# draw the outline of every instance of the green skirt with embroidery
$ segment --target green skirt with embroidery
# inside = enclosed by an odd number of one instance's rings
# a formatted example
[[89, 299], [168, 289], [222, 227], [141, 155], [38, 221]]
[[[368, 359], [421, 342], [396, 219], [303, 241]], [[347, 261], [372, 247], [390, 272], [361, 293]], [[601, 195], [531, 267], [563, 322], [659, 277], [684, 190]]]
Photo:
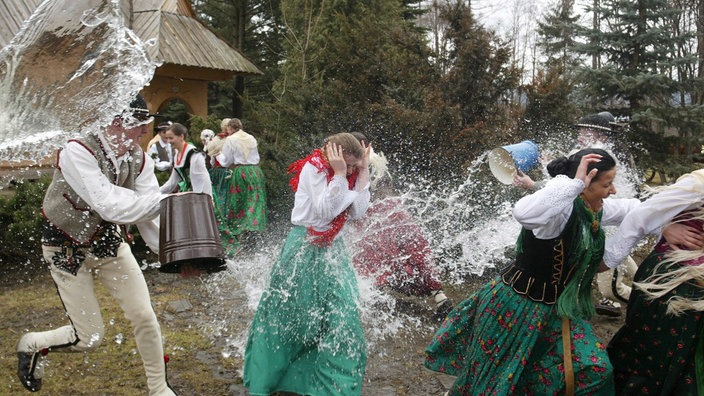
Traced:
[[[458, 377], [448, 393], [453, 396], [476, 395], [565, 395], [565, 383], [564, 358], [561, 327], [563, 321], [556, 311], [556, 306], [533, 301], [517, 293], [497, 278], [484, 286], [469, 298], [456, 306], [448, 315], [426, 350], [425, 366], [431, 370]], [[585, 320], [577, 319], [570, 321], [570, 342], [576, 395], [614, 395], [612, 369], [606, 351], [606, 345], [601, 342]]]
[[[214, 168], [211, 174], [216, 215], [222, 244], [227, 256], [233, 256], [239, 244], [237, 236], [248, 231], [263, 231], [267, 224], [267, 198], [265, 176], [258, 165], [237, 165], [233, 169], [221, 168]], [[225, 169], [220, 171], [215, 169]]]
[[270, 284], [262, 296], [249, 333], [244, 359], [244, 384], [252, 395], [268, 395], [274, 392], [291, 392], [302, 395], [360, 395], [366, 361], [366, 347], [358, 309], [358, 289], [348, 252], [341, 238], [337, 238], [329, 248], [321, 248], [310, 244], [306, 241], [307, 229], [297, 226], [292, 229], [286, 239], [278, 259], [271, 271]]

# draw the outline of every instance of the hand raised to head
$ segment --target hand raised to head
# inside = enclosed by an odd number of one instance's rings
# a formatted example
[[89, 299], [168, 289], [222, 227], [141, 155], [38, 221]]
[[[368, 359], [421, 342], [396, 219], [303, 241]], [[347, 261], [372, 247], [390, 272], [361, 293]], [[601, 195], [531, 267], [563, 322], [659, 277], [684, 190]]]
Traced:
[[584, 182], [585, 186], [589, 186], [589, 185], [598, 172], [598, 169], [592, 169], [591, 171], [587, 172], [589, 164], [594, 163], [601, 161], [602, 156], [598, 154], [587, 154], [582, 157], [579, 165], [575, 175], [575, 179], [579, 179]]
[[363, 156], [360, 161], [358, 166], [360, 170], [368, 169], [370, 164], [370, 157], [372, 148], [371, 144], [367, 145], [363, 142], [361, 142], [362, 146], [364, 150]]
[[683, 248], [690, 250], [704, 249], [704, 237], [698, 229], [688, 225], [680, 223], [671, 223], [663, 228], [662, 235], [666, 242], [670, 245], [673, 250], [679, 250]]
[[325, 147], [327, 159], [330, 165], [333, 169], [335, 175], [346, 176], [347, 166], [345, 160], [343, 156], [343, 148], [340, 146], [332, 142], [328, 142]]

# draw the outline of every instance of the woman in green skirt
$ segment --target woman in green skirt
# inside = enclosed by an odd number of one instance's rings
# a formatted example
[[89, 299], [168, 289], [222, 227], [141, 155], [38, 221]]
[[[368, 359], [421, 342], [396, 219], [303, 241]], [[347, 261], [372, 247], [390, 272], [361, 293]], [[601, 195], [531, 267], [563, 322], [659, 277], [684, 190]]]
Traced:
[[366, 348], [358, 308], [358, 289], [349, 254], [339, 233], [348, 218], [355, 219], [364, 215], [369, 204], [369, 147], [363, 147], [352, 134], [340, 133], [327, 138], [324, 149], [317, 149], [309, 156], [292, 164], [288, 170], [294, 175], [290, 183], [295, 192], [295, 202], [291, 217], [294, 227], [287, 236], [278, 259], [272, 268], [269, 285], [263, 294], [249, 332], [244, 359], [244, 384], [252, 395], [268, 395], [274, 392], [291, 392], [301, 395], [360, 395], [366, 359]]
[[615, 161], [606, 151], [598, 149], [583, 149], [568, 158], [559, 158], [548, 164], [548, 171], [553, 177], [544, 188], [518, 201], [513, 210], [514, 216], [523, 226], [517, 241], [515, 262], [500, 275], [450, 312], [426, 350], [426, 368], [458, 377], [448, 393], [454, 395], [530, 395], [613, 394], [612, 370], [605, 349], [586, 320], [595, 313], [591, 293], [591, 283], [601, 261], [604, 244], [604, 234], [601, 224], [618, 224], [629, 210], [640, 203], [637, 199], [626, 200], [604, 199], [614, 193]]
[[217, 161], [217, 157], [222, 151], [226, 138], [234, 132], [228, 126], [230, 118], [226, 118], [221, 121], [221, 132], [216, 135], [208, 144], [204, 149], [210, 160], [210, 165], [209, 172], [213, 191], [214, 211], [220, 232], [221, 240], [226, 256], [234, 256], [236, 248], [236, 241], [229, 234], [224, 221], [227, 212], [226, 207], [227, 199], [229, 188], [229, 179], [232, 171], [228, 167], [224, 167]]
[[266, 228], [267, 220], [267, 199], [265, 177], [259, 165], [260, 159], [257, 147], [257, 140], [251, 135], [242, 130], [242, 122], [236, 118], [231, 118], [228, 123], [227, 127], [230, 134], [225, 140], [220, 153], [214, 158], [221, 167], [231, 170], [227, 179], [227, 193], [224, 197], [225, 202], [215, 202], [220, 209], [219, 224], [222, 239], [225, 244], [226, 253], [230, 256], [234, 255], [239, 244], [239, 238], [246, 232], [255, 232], [262, 231]]
[[663, 227], [662, 235], [650, 254], [639, 267], [634, 277], [634, 287], [628, 304], [626, 322], [609, 343], [608, 350], [614, 369], [614, 378], [617, 395], [704, 395], [704, 240], [704, 169], [683, 176], [674, 184], [663, 189], [651, 197], [626, 217], [614, 238], [608, 241], [604, 257], [605, 265], [616, 266], [646, 234], [655, 234]]

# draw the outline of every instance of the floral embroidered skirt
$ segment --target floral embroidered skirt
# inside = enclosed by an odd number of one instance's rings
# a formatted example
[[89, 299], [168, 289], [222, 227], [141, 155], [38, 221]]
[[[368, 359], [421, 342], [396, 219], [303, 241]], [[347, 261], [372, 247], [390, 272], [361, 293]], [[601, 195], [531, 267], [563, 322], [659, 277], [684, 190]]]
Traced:
[[226, 170], [213, 172], [211, 174], [216, 212], [221, 238], [226, 255], [232, 256], [238, 245], [236, 236], [248, 231], [262, 231], [266, 228], [267, 220], [267, 205], [265, 177], [260, 167], [256, 165], [240, 165], [231, 170], [224, 168], [213, 168]]
[[[434, 371], [441, 372], [458, 377], [450, 390], [449, 395], [563, 395], [565, 391], [565, 379], [561, 330], [562, 320], [556, 313], [556, 306], [535, 302], [518, 294], [497, 277], [460, 304], [448, 315], [426, 350], [426, 367]], [[597, 338], [589, 324], [583, 320], [570, 320], [570, 329], [572, 360], [575, 382], [575, 395], [614, 395], [612, 369], [603, 343]]]
[[337, 238], [329, 248], [317, 247], [306, 242], [307, 230], [298, 226], [293, 228], [287, 237], [278, 259], [271, 271], [270, 284], [262, 296], [249, 333], [244, 359], [244, 384], [252, 395], [268, 395], [274, 392], [291, 392], [302, 395], [360, 395], [366, 360], [366, 347], [358, 309], [358, 288], [347, 250], [341, 238]]
[[[614, 367], [614, 380], [618, 395], [701, 395], [697, 389], [696, 366], [695, 357], [699, 348], [698, 359], [702, 359], [701, 345], [704, 328], [704, 321], [702, 312], [687, 311], [678, 317], [666, 313], [667, 301], [674, 296], [680, 296], [692, 298], [702, 298], [704, 288], [690, 283], [681, 285], [662, 297], [654, 300], [648, 300], [642, 291], [634, 286], [628, 306], [625, 325], [614, 336], [608, 346], [608, 352]], [[656, 271], [662, 272], [665, 268], [655, 269], [662, 259], [661, 253], [651, 253], [640, 266], [634, 278], [634, 282], [643, 281]]]
[[225, 206], [227, 201], [227, 197], [229, 189], [229, 179], [232, 171], [228, 168], [218, 167], [209, 168], [209, 173], [212, 186], [215, 213], [218, 220], [226, 213]]

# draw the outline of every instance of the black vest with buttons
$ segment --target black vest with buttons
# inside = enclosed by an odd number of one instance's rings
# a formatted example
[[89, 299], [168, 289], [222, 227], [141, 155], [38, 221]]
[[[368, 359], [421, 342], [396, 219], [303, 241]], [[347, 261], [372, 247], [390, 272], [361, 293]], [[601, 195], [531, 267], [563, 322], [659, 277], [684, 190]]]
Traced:
[[566, 285], [573, 277], [574, 266], [568, 264], [568, 250], [572, 242], [569, 238], [570, 230], [575, 226], [576, 216], [574, 210], [561, 234], [556, 238], [545, 240], [536, 238], [532, 231], [522, 228], [520, 235], [522, 246], [522, 252], [519, 252], [514, 263], [501, 274], [503, 282], [512, 287], [516, 292], [529, 298], [534, 301], [550, 305], [555, 304]]

